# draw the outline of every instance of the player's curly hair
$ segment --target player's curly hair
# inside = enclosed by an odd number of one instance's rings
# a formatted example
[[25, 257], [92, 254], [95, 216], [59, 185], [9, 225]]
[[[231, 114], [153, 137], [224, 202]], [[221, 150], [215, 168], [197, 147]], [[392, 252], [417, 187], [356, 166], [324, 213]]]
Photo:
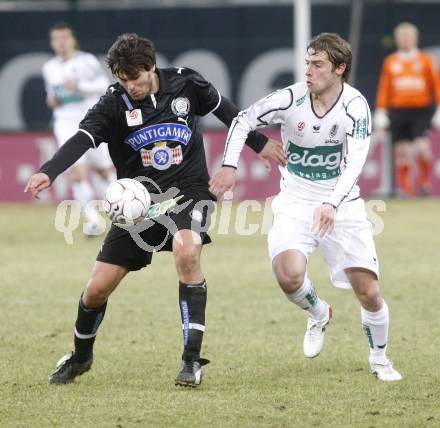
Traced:
[[350, 44], [338, 34], [334, 33], [321, 33], [311, 40], [307, 47], [307, 51], [318, 52], [326, 52], [330, 61], [333, 65], [333, 70], [344, 63], [346, 66], [345, 70], [342, 76], [343, 80], [347, 81], [350, 74], [352, 62], [352, 53]]
[[130, 79], [135, 79], [141, 70], [149, 71], [156, 63], [156, 54], [154, 45], [152, 41], [148, 39], [140, 37], [135, 33], [124, 33], [118, 37], [114, 43], [110, 48], [107, 54], [106, 62], [115, 77], [123, 74]]

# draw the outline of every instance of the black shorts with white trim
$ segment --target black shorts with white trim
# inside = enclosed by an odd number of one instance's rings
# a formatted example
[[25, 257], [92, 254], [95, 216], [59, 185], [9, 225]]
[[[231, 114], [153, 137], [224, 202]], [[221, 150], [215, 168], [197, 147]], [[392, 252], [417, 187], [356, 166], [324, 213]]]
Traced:
[[[182, 230], [191, 230], [199, 235], [203, 244], [209, 244], [211, 240], [207, 232], [210, 226], [211, 216], [215, 206], [212, 195], [208, 190], [188, 188], [181, 191], [182, 198], [178, 201], [177, 205], [166, 214], [160, 216], [153, 220], [149, 220], [144, 224], [135, 225], [131, 233], [126, 229], [113, 224], [105, 239], [101, 249], [95, 260], [125, 267], [130, 271], [139, 270], [151, 263], [154, 252], [163, 251], [172, 251], [173, 238], [176, 232]], [[143, 228], [142, 232], [137, 232]]]

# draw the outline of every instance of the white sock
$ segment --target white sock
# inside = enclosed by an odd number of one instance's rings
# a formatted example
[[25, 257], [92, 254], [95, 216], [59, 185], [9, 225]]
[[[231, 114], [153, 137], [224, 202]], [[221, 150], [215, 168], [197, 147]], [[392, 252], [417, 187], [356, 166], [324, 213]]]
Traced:
[[93, 178], [94, 178], [93, 182], [94, 186], [97, 191], [98, 200], [99, 199], [104, 199], [104, 196], [107, 189], [110, 184], [114, 181], [116, 181], [116, 174], [112, 171], [111, 170], [107, 179], [104, 179], [100, 174], [96, 173]]
[[83, 209], [91, 199], [92, 201], [94, 197], [94, 193], [92, 188], [90, 184], [86, 181], [82, 181], [78, 182], [74, 182], [72, 185], [72, 191], [74, 199], [78, 201], [80, 204]]
[[91, 204], [87, 204], [94, 198], [94, 193], [92, 188], [90, 184], [86, 181], [82, 181], [80, 182], [74, 182], [72, 185], [72, 190], [73, 196], [80, 204], [83, 210], [84, 217], [88, 222], [95, 223], [99, 215], [95, 208]]
[[328, 309], [328, 305], [322, 300], [318, 296], [312, 283], [306, 274], [304, 280], [304, 281], [300, 288], [293, 293], [289, 294], [285, 293], [286, 297], [292, 302], [301, 308], [308, 311], [313, 318], [319, 320], [324, 318]]
[[368, 339], [370, 350], [370, 362], [374, 362], [386, 358], [386, 352], [388, 336], [389, 322], [389, 310], [385, 301], [383, 301], [383, 306], [378, 312], [369, 312], [361, 306], [361, 317], [363, 329]]

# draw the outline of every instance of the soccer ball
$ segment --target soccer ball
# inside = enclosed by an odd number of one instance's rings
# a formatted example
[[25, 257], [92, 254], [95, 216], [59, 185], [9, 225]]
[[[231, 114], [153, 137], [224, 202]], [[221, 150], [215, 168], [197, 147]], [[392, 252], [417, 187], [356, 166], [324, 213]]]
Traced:
[[151, 202], [150, 194], [143, 184], [136, 180], [128, 178], [124, 178], [116, 181], [109, 185], [105, 193], [104, 206], [104, 210], [112, 222], [121, 224], [132, 225], [137, 223], [144, 219], [148, 212]]

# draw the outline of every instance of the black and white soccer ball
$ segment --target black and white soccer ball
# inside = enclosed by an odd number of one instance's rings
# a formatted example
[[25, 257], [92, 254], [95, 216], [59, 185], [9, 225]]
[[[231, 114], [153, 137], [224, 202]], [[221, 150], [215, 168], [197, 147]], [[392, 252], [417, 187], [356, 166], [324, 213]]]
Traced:
[[150, 194], [143, 184], [136, 180], [128, 178], [122, 178], [110, 184], [106, 191], [104, 201], [104, 211], [113, 223], [128, 225], [133, 225], [143, 220], [146, 216], [150, 207], [151, 201]]

